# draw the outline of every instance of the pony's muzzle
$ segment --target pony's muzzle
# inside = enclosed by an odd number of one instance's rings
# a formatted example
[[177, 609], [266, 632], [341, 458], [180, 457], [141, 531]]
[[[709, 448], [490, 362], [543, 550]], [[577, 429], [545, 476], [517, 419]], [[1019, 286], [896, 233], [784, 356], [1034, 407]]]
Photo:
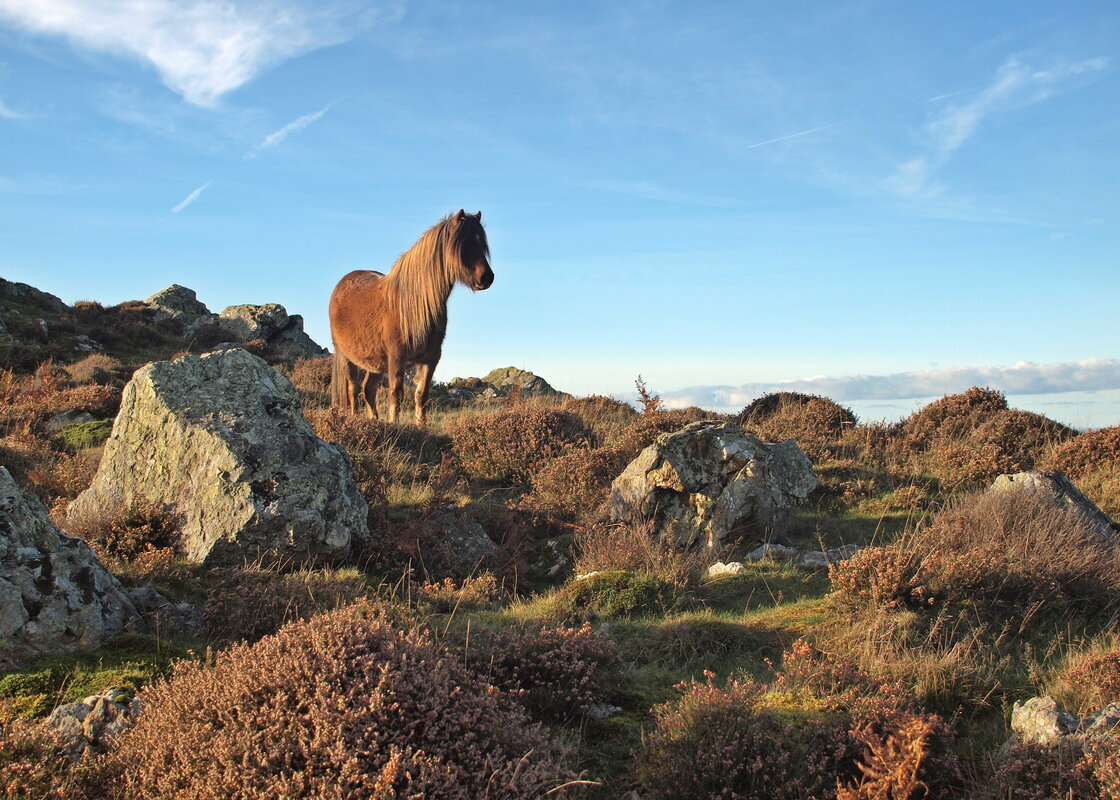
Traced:
[[484, 290], [489, 288], [493, 284], [494, 278], [494, 274], [492, 270], [488, 268], [480, 277], [476, 279], [474, 287], [475, 290]]

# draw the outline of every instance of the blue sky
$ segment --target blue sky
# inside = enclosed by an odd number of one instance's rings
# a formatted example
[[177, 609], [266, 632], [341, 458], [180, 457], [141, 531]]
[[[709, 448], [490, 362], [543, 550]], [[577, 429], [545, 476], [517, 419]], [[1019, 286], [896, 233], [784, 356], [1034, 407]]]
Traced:
[[1116, 321], [1120, 287], [1120, 14], [1114, 2], [693, 2], [443, 3], [0, 0], [0, 273], [73, 300], [119, 301], [146, 297], [172, 282], [189, 286], [215, 312], [230, 304], [276, 302], [305, 317], [309, 334], [329, 347], [326, 301], [336, 280], [352, 268], [386, 269], [424, 230], [452, 209], [483, 210], [497, 280], [488, 292], [454, 291], [440, 379], [520, 365], [575, 393], [628, 394], [638, 373], [670, 400], [730, 407], [778, 384], [823, 391], [867, 410], [964, 389], [975, 379], [1017, 395], [1079, 397], [1079, 425], [1120, 422], [1120, 357]]

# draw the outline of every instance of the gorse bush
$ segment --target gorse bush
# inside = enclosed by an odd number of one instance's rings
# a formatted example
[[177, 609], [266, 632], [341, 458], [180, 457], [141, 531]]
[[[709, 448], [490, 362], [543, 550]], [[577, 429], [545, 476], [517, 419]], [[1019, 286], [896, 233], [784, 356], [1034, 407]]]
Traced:
[[526, 406], [458, 421], [451, 431], [455, 456], [464, 472], [473, 478], [510, 485], [529, 486], [533, 476], [545, 463], [575, 448], [587, 448], [593, 440], [593, 433], [580, 418], [570, 413]]
[[504, 693], [496, 692], [472, 676], [459, 660], [443, 655], [423, 632], [393, 628], [390, 614], [379, 605], [359, 604], [288, 626], [254, 645], [235, 645], [208, 663], [181, 663], [169, 679], [140, 691], [145, 709], [134, 727], [121, 735], [109, 756], [112, 797], [186, 800], [297, 797], [313, 800], [360, 800], [364, 798], [426, 797], [455, 799], [564, 797], [562, 786], [574, 776], [557, 761], [555, 748]]
[[682, 698], [656, 707], [654, 728], [645, 736], [639, 766], [639, 780], [648, 797], [687, 800], [716, 797], [820, 800], [877, 797], [871, 791], [878, 787], [881, 797], [946, 797], [959, 778], [950, 729], [936, 717], [918, 713], [902, 690], [873, 680], [839, 659], [817, 652], [800, 640], [785, 654], [782, 669], [769, 684], [746, 678], [733, 678], [719, 686], [710, 672], [707, 681], [681, 683]]

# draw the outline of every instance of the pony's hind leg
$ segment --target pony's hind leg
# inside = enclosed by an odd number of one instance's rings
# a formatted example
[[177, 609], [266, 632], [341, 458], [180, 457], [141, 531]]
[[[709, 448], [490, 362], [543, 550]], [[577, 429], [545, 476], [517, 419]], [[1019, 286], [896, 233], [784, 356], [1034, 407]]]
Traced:
[[388, 361], [387, 375], [388, 379], [388, 421], [394, 424], [398, 423], [399, 409], [403, 400], [404, 366], [400, 360], [390, 357]]
[[347, 401], [350, 413], [355, 414], [359, 413], [358, 406], [365, 380], [365, 372], [355, 364], [351, 363], [348, 365], [347, 384]]
[[376, 399], [378, 387], [380, 383], [380, 373], [365, 372], [361, 383], [360, 392], [365, 405], [365, 412], [368, 419], [378, 419]]
[[426, 428], [427, 422], [426, 406], [428, 398], [435, 365], [422, 363], [417, 365], [415, 377], [415, 407], [416, 423], [419, 428]]

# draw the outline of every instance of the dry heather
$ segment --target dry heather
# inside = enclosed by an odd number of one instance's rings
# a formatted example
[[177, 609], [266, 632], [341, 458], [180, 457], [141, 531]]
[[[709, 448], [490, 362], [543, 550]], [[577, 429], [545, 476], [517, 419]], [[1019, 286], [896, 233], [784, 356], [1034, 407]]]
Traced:
[[580, 418], [573, 414], [530, 406], [520, 406], [482, 417], [461, 419], [451, 429], [454, 453], [462, 469], [472, 478], [509, 485], [528, 486], [534, 474], [547, 462], [574, 448], [587, 448], [594, 436]]
[[830, 457], [844, 432], [856, 425], [856, 417], [850, 410], [827, 398], [792, 392], [781, 392], [762, 396], [744, 408], [736, 418], [736, 422], [765, 441], [780, 441], [795, 439], [803, 451], [815, 462]]
[[560, 787], [575, 777], [557, 762], [554, 748], [539, 729], [529, 724], [507, 695], [495, 692], [469, 674], [456, 659], [442, 655], [424, 633], [394, 629], [389, 612], [378, 606], [361, 604], [288, 626], [254, 645], [236, 645], [218, 655], [212, 664], [182, 663], [170, 678], [140, 692], [146, 709], [135, 726], [120, 737], [109, 757], [108, 797], [188, 800], [296, 797], [323, 800], [406, 797], [475, 798], [529, 798], [566, 796]]

